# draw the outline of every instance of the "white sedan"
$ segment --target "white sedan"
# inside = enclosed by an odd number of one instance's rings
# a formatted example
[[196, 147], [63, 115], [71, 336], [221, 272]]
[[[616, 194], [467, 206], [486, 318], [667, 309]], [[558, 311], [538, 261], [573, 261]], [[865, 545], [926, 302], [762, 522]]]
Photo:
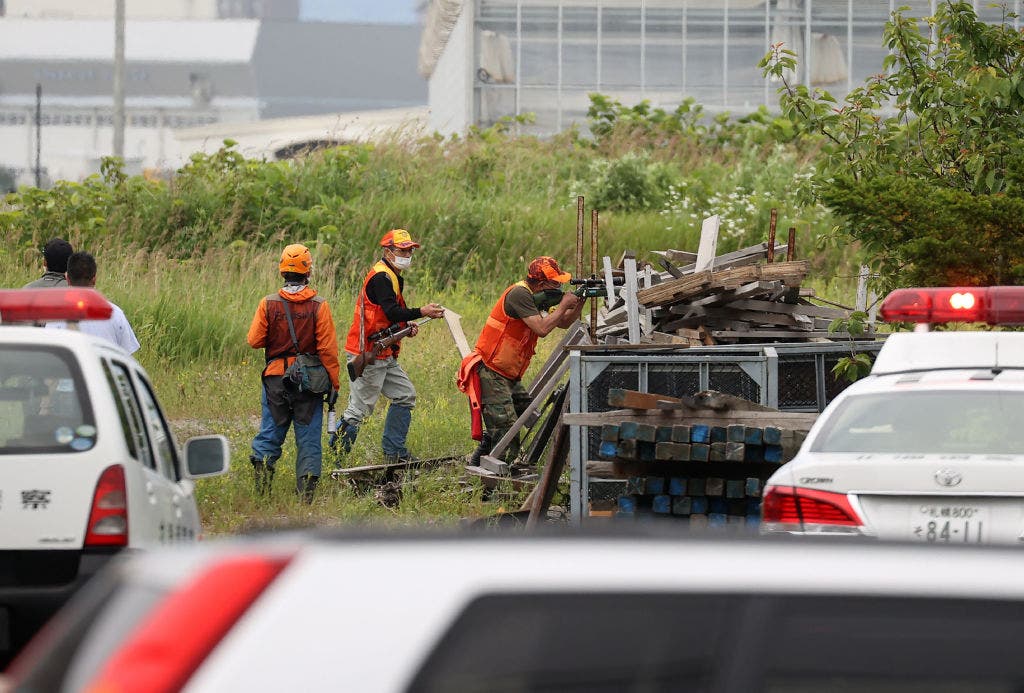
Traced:
[[[1024, 333], [1001, 331], [914, 332], [892, 334], [881, 350], [869, 376], [848, 387], [820, 415], [796, 457], [771, 476], [764, 492], [762, 532], [810, 535], [841, 534], [936, 543], [1024, 543]], [[887, 297], [881, 314], [889, 321], [911, 321], [926, 325], [937, 322], [1020, 322], [1024, 287], [1000, 287], [994, 289], [903, 289]]]

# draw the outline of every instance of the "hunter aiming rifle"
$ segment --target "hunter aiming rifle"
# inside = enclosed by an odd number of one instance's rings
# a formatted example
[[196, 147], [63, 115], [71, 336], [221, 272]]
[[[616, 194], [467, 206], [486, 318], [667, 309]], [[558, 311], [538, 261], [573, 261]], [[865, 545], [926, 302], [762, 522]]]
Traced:
[[383, 351], [411, 333], [415, 327], [416, 328], [434, 319], [429, 317], [416, 322], [408, 322], [404, 328], [397, 323], [370, 335], [368, 339], [372, 344], [371, 349], [364, 351], [348, 362], [347, 368], [350, 381], [354, 381], [361, 376], [367, 364], [373, 362]]

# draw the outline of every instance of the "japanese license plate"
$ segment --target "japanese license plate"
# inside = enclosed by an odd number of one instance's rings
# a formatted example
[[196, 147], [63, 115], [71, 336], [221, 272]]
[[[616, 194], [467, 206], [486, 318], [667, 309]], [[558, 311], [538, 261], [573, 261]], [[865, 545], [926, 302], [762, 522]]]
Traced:
[[911, 537], [916, 540], [931, 543], [985, 543], [987, 539], [988, 509], [976, 506], [952, 504], [948, 505], [922, 504], [916, 508], [911, 520]]

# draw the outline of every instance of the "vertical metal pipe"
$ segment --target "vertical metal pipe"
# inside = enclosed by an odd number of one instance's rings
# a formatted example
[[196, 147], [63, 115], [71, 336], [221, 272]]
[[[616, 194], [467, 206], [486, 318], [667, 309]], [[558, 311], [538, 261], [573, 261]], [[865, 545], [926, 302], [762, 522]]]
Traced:
[[646, 6], [645, 0], [641, 0], [640, 5], [640, 83], [641, 99], [645, 98], [646, 90]]
[[683, 0], [681, 24], [682, 58], [682, 88], [681, 92], [684, 99], [687, 95], [687, 42], [688, 38], [687, 25], [687, 19], [688, 15], [687, 10], [688, 4], [688, 0]]
[[113, 141], [112, 152], [114, 156], [124, 158], [125, 98], [124, 88], [125, 68], [125, 0], [115, 0], [115, 45], [113, 79]]
[[774, 260], [775, 244], [777, 226], [778, 211], [776, 208], [772, 208], [770, 214], [770, 221], [767, 250], [767, 262], [771, 264]]
[[601, 89], [602, 80], [603, 26], [603, 10], [601, 0], [598, 0], [597, 7], [597, 15], [596, 38], [597, 49], [596, 62], [596, 88], [599, 93]]
[[847, 93], [853, 90], [853, 0], [848, 0], [847, 5]]
[[788, 242], [786, 254], [786, 260], [791, 261], [795, 259], [796, 241], [796, 227], [790, 227], [788, 231]]
[[514, 96], [515, 104], [515, 116], [521, 115], [521, 97], [522, 75], [522, 44], [523, 40], [522, 31], [522, 0], [517, 0], [516, 5], [516, 71]]
[[37, 82], [36, 89], [35, 124], [36, 128], [35, 170], [35, 188], [41, 188], [41, 110], [42, 88], [41, 84]]
[[729, 102], [728, 93], [728, 69], [729, 63], [728, 59], [729, 53], [729, 0], [725, 0], [723, 4], [723, 37], [722, 41], [723, 45], [722, 62], [722, 101], [723, 107], [727, 107]]
[[804, 65], [804, 84], [809, 90], [811, 87], [811, 76], [813, 68], [813, 61], [811, 47], [812, 34], [811, 30], [812, 0], [804, 0], [804, 38], [803, 55], [799, 57]]
[[581, 277], [584, 271], [583, 259], [585, 236], [584, 238], [585, 228], [585, 211], [584, 196], [580, 195], [577, 199], [577, 225], [576, 248], [576, 258], [575, 273], [576, 277]]
[[563, 75], [563, 6], [561, 0], [559, 0], [557, 8], [557, 82], [556, 95], [557, 101], [557, 112], [556, 123], [558, 132], [562, 131], [563, 107], [562, 97]]
[[[771, 9], [772, 3], [765, 1], [764, 30], [764, 52], [766, 55], [771, 48]], [[769, 101], [770, 97], [769, 84], [769, 79], [762, 79], [763, 89], [763, 106], [770, 107]]]
[[[597, 209], [591, 211], [591, 274], [596, 277], [597, 268], [599, 225], [599, 217]], [[590, 311], [590, 333], [591, 341], [596, 343], [597, 315], [597, 301], [591, 298]]]

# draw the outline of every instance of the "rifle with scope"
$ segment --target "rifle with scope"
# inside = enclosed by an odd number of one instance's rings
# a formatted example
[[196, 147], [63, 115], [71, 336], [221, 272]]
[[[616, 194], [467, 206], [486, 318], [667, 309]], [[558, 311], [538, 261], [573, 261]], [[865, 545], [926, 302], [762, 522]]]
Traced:
[[[587, 298], [601, 296], [607, 294], [607, 284], [604, 278], [592, 275], [588, 278], [574, 278], [569, 280], [570, 285], [576, 286], [572, 293], [581, 298]], [[625, 277], [616, 276], [612, 278], [612, 286], [622, 286], [625, 282]]]

